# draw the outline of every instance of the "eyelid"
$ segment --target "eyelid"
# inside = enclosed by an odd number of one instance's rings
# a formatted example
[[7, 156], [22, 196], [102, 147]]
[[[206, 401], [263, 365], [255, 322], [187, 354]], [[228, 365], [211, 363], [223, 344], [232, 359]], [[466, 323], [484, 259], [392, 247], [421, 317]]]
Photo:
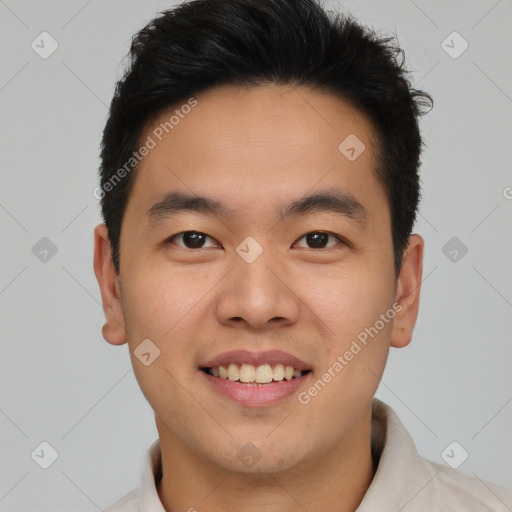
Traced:
[[[335, 233], [329, 231], [321, 230], [312, 230], [305, 233], [299, 237], [293, 242], [292, 247], [308, 235], [314, 233], [322, 233], [332, 237], [336, 238], [339, 243], [344, 246], [350, 247], [351, 246], [350, 242], [341, 236]], [[187, 233], [197, 233], [203, 235], [212, 240], [221, 247], [223, 247], [221, 243], [213, 237], [201, 231], [193, 230], [186, 230], [174, 234], [168, 237], [163, 241], [162, 245], [167, 245], [174, 242], [176, 238]], [[208, 249], [208, 247], [203, 247], [196, 249], [191, 249], [183, 245], [175, 244], [179, 247], [193, 251], [197, 251], [203, 249]], [[318, 249], [311, 249], [317, 251], [328, 250], [336, 247], [339, 244], [335, 244], [335, 245]], [[310, 249], [307, 247], [300, 247], [303, 248]]]
[[[222, 245], [214, 238], [206, 233], [200, 231], [194, 230], [186, 230], [177, 233], [166, 238], [163, 243], [164, 246], [174, 242], [174, 239], [178, 237], [187, 233], [195, 233], [203, 235], [212, 240], [217, 244], [222, 247]], [[193, 251], [198, 251], [202, 249], [207, 249], [210, 247], [203, 247], [196, 249], [191, 249], [183, 245], [175, 244], [179, 247]]]
[[[305, 237], [310, 234], [315, 233], [321, 233], [326, 234], [335, 238], [344, 246], [350, 247], [350, 242], [341, 236], [329, 231], [321, 230], [313, 230], [304, 234], [298, 238], [293, 244], [294, 245], [296, 244]], [[317, 251], [328, 250], [336, 247], [336, 245], [318, 249], [311, 249]]]

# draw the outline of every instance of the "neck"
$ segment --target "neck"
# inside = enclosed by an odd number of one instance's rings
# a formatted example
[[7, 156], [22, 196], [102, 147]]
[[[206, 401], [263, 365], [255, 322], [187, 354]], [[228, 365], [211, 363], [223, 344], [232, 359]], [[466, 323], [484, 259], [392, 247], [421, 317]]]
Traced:
[[315, 456], [287, 471], [256, 473], [236, 473], [225, 470], [191, 450], [179, 440], [157, 419], [162, 457], [162, 479], [157, 485], [159, 497], [167, 512], [185, 511], [217, 512], [242, 509], [246, 512], [293, 512], [305, 510], [316, 512], [331, 510], [338, 512], [352, 512], [357, 509], [374, 476], [375, 469], [371, 453], [371, 411], [355, 427], [352, 432], [324, 453]]

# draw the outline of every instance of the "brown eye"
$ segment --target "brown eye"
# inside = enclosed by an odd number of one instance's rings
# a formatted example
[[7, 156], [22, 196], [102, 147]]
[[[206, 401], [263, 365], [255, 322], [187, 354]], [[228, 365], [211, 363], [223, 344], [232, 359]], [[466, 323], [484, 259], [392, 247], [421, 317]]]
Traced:
[[204, 245], [208, 239], [212, 241], [215, 240], [204, 233], [193, 231], [188, 231], [186, 232], [178, 233], [169, 239], [168, 243], [172, 242], [181, 247], [184, 247], [190, 249], [201, 249], [207, 247], [213, 247], [217, 246], [216, 244], [210, 245]]
[[[311, 232], [305, 235], [296, 243], [298, 244], [301, 240], [305, 240], [306, 248], [318, 249], [322, 249], [332, 247], [343, 241], [337, 236], [327, 232], [318, 231], [316, 232]], [[329, 244], [329, 238], [330, 238], [335, 242]], [[300, 246], [304, 248], [304, 245]]]

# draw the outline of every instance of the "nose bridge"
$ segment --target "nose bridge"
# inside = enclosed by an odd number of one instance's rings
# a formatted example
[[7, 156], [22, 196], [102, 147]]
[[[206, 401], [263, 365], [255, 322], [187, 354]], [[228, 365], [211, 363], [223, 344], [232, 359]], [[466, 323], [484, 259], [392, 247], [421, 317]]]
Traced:
[[279, 272], [275, 257], [270, 250], [262, 250], [254, 259], [245, 257], [255, 249], [250, 246], [250, 240], [247, 247], [241, 243], [233, 259], [233, 267], [225, 282], [217, 303], [217, 315], [221, 323], [244, 320], [253, 327], [261, 327], [273, 319], [279, 319], [283, 322], [296, 320], [298, 313], [298, 301], [296, 296], [283, 282], [279, 277]]
[[237, 277], [237, 289], [249, 298], [255, 299], [264, 298], [267, 300], [274, 296], [277, 283], [275, 275], [269, 268], [272, 259], [269, 251], [266, 251], [264, 255], [263, 252], [256, 260], [250, 263], [243, 261], [239, 261], [235, 260], [233, 269]]

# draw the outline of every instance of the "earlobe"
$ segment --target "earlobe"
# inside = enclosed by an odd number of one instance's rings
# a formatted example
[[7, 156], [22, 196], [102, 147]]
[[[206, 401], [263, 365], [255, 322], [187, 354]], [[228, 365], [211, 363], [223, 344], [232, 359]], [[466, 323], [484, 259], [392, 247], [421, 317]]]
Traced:
[[121, 292], [119, 284], [119, 278], [112, 260], [111, 251], [111, 246], [107, 228], [104, 224], [99, 224], [94, 231], [94, 271], [100, 288], [106, 321], [102, 329], [102, 335], [107, 342], [117, 346], [126, 343], [127, 338], [121, 301]]
[[419, 308], [419, 301], [422, 277], [423, 263], [424, 240], [420, 235], [414, 234], [409, 237], [409, 243], [404, 255], [400, 272], [397, 282], [395, 301], [401, 306], [395, 315], [391, 337], [391, 346], [397, 348], [401, 348], [406, 346], [410, 343]]

